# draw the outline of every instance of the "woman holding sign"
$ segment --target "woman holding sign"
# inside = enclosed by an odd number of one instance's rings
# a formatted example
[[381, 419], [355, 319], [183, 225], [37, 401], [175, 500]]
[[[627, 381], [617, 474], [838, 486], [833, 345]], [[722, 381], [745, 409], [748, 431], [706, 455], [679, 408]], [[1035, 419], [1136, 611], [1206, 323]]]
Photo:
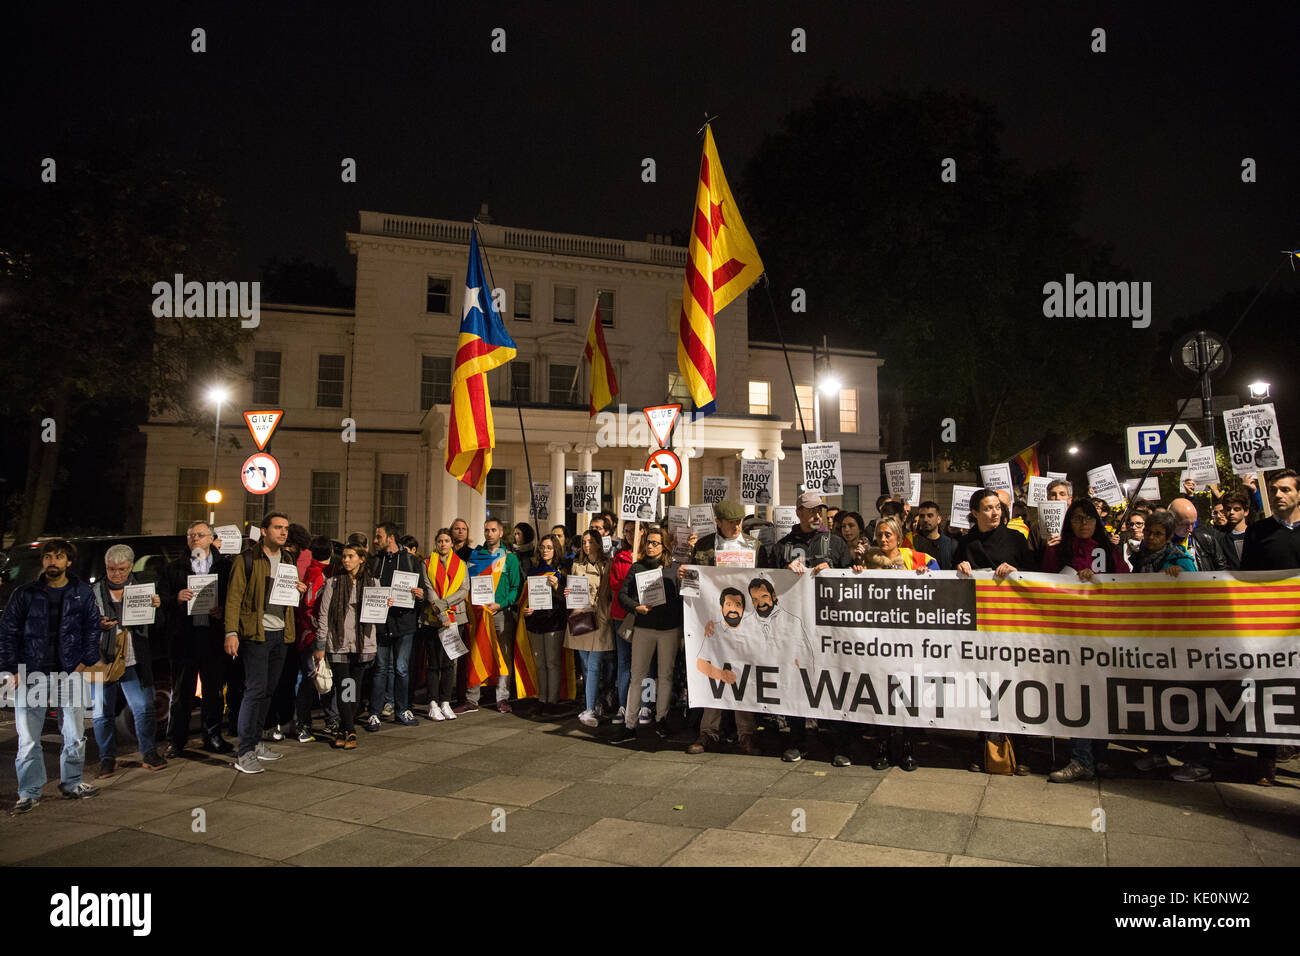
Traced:
[[454, 552], [451, 531], [445, 528], [438, 531], [435, 538], [435, 550], [427, 561], [427, 575], [432, 585], [432, 598], [424, 610], [426, 625], [425, 645], [427, 666], [427, 683], [430, 719], [436, 721], [456, 719], [451, 703], [456, 681], [456, 663], [450, 657], [440, 635], [441, 630], [456, 626], [462, 643], [467, 643], [469, 615], [466, 602], [469, 590], [467, 566]]
[[565, 590], [566, 601], [576, 579], [585, 577], [592, 606], [585, 609], [574, 607], [569, 615], [567, 633], [564, 646], [575, 651], [583, 665], [586, 709], [579, 715], [580, 722], [589, 727], [596, 727], [599, 721], [598, 698], [602, 674], [607, 684], [613, 684], [613, 643], [610, 614], [612, 592], [609, 583], [609, 563], [605, 556], [601, 531], [588, 529], [580, 539], [581, 554], [573, 562], [569, 583]]
[[641, 685], [648, 672], [651, 656], [658, 655], [658, 679], [656, 699], [656, 732], [661, 738], [669, 736], [664, 721], [670, 704], [673, 669], [678, 649], [682, 642], [683, 607], [678, 592], [676, 575], [669, 572], [670, 556], [666, 545], [667, 533], [659, 526], [651, 526], [645, 533], [645, 556], [633, 566], [623, 582], [618, 599], [623, 608], [637, 615], [630, 643], [632, 655], [630, 677], [625, 704], [624, 721], [615, 731], [612, 742], [621, 743], [635, 738], [640, 706]]
[[375, 659], [377, 646], [375, 624], [360, 622], [364, 590], [379, 586], [378, 580], [367, 575], [367, 552], [363, 546], [350, 544], [343, 549], [342, 558], [343, 572], [327, 579], [316, 608], [316, 656], [318, 661], [328, 653], [338, 702], [340, 728], [333, 743], [334, 748], [353, 750], [357, 747], [354, 719], [354, 709], [360, 676], [365, 665]]
[[544, 579], [549, 589], [549, 608], [534, 607], [531, 596], [524, 611], [526, 627], [531, 637], [538, 684], [538, 716], [546, 716], [556, 703], [562, 680], [561, 675], [562, 648], [567, 615], [561, 599], [564, 589], [565, 575], [562, 569], [562, 549], [556, 537], [548, 534], [541, 539], [537, 549], [537, 562], [528, 572], [528, 578]]

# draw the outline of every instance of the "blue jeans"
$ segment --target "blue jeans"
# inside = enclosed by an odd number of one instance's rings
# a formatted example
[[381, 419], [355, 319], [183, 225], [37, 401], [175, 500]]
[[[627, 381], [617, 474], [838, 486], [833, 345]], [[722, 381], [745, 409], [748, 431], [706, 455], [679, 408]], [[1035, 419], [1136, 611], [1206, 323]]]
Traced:
[[619, 622], [612, 622], [615, 631], [614, 636], [617, 664], [617, 678], [618, 702], [621, 706], [627, 699], [628, 691], [631, 680], [632, 656], [632, 644], [618, 636], [617, 630]]
[[1106, 762], [1106, 755], [1109, 741], [1080, 738], [1071, 738], [1071, 758], [1089, 770], [1095, 770], [1096, 764]]
[[585, 679], [584, 684], [585, 688], [586, 710], [594, 710], [597, 701], [602, 675], [610, 670], [608, 665], [613, 663], [613, 655], [608, 651], [585, 651], [579, 650], [577, 653], [584, 669]]
[[[38, 706], [24, 706], [22, 691], [16, 699], [15, 718], [18, 740], [16, 767], [19, 798], [39, 799], [47, 779], [41, 744], [41, 734], [48, 710], [53, 709], [58, 713], [63, 742], [60, 758], [61, 789], [72, 790], [82, 782], [85, 749], [84, 724], [86, 709], [84, 705], [84, 688], [76, 687], [71, 683], [85, 681], [79, 674], [53, 681], [45, 674], [29, 674], [25, 686], [38, 689], [45, 697], [28, 701]], [[78, 706], [51, 706], [51, 690]]]
[[154, 689], [152, 685], [147, 687], [141, 685], [137, 669], [134, 665], [126, 668], [120, 681], [103, 684], [103, 704], [94, 717], [94, 733], [101, 759], [116, 759], [115, 722], [119, 693], [124, 694], [133, 715], [140, 755], [147, 755], [154, 751], [156, 727], [154, 709]]
[[409, 708], [409, 671], [410, 657], [414, 636], [414, 632], [394, 638], [388, 645], [381, 643], [377, 646], [370, 703], [371, 712], [378, 715], [385, 704], [392, 702], [397, 715]]

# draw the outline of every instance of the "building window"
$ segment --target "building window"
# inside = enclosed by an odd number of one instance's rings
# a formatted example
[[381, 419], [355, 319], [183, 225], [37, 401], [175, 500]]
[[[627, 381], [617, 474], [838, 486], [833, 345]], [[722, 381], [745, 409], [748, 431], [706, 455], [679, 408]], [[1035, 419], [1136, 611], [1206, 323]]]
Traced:
[[749, 384], [749, 415], [771, 415], [770, 382], [751, 380]]
[[578, 400], [578, 392], [573, 388], [577, 367], [572, 365], [550, 364], [549, 369], [548, 403], [553, 406], [563, 406], [574, 405]]
[[244, 502], [244, 521], [245, 529], [253, 527], [260, 527], [263, 515], [276, 510], [275, 501], [275, 491], [270, 492], [264, 495], [258, 495], [251, 492], [245, 491]]
[[277, 351], [256, 351], [254, 357], [253, 380], [253, 404], [279, 404], [281, 364], [281, 353]]
[[576, 287], [556, 286], [554, 290], [554, 321], [571, 324], [575, 322], [576, 312]]
[[450, 357], [444, 357], [424, 355], [422, 359], [421, 384], [421, 411], [426, 410], [437, 404], [450, 404], [452, 368]]
[[615, 293], [607, 290], [599, 293], [599, 307], [602, 319], [602, 325], [605, 327], [614, 327], [615, 309], [616, 304]]
[[851, 511], [861, 513], [860, 504], [860, 485], [846, 485], [843, 490], [839, 506], [842, 511]]
[[379, 510], [379, 522], [391, 522], [404, 532], [406, 531], [408, 474], [381, 474]]
[[693, 399], [686, 381], [679, 372], [670, 372], [668, 376], [668, 403], [680, 403], [683, 407], [683, 411], [690, 411], [694, 409]]
[[426, 313], [450, 314], [450, 299], [451, 281], [450, 277], [428, 276], [426, 292]]
[[206, 519], [211, 507], [203, 500], [208, 487], [208, 470], [180, 468], [178, 478], [178, 490], [175, 517], [176, 534], [185, 534], [189, 525], [194, 520]]
[[320, 355], [318, 362], [317, 396], [316, 403], [317, 407], [343, 408], [345, 355]]
[[[813, 389], [811, 385], [796, 385], [795, 389], [799, 408], [802, 412], [803, 428], [810, 429], [814, 428]], [[800, 422], [797, 413], [794, 422], [795, 428], [800, 427]]]
[[531, 365], [528, 361], [516, 359], [508, 363], [506, 367], [509, 375], [509, 401], [515, 403], [531, 403]]
[[511, 485], [511, 470], [494, 468], [487, 475], [485, 486], [485, 493], [487, 508], [487, 517], [500, 520], [503, 530], [503, 540], [510, 541], [509, 534], [512, 526]]
[[840, 433], [856, 433], [858, 429], [858, 389], [841, 389], [840, 394]]
[[313, 471], [311, 474], [309, 528], [313, 534], [324, 535], [334, 538], [339, 538], [340, 484], [340, 474], [336, 472]]
[[514, 294], [513, 317], [517, 320], [529, 321], [532, 317], [532, 287], [530, 282], [514, 282]]

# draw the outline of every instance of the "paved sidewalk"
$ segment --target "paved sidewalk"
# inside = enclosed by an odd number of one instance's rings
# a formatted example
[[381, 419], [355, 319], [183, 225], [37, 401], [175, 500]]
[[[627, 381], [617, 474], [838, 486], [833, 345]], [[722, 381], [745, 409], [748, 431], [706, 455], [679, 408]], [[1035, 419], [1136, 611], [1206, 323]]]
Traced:
[[[664, 743], [648, 732], [636, 746], [608, 744], [572, 719], [551, 724], [485, 710], [456, 720], [405, 728], [387, 722], [378, 734], [361, 733], [356, 752], [335, 751], [325, 742], [272, 744], [284, 756], [259, 775], [241, 775], [222, 757], [172, 761], [164, 771], [148, 772], [128, 752], [98, 797], [84, 802], [57, 798], [57, 735], [48, 723], [44, 749], [52, 780], [39, 807], [22, 817], [0, 816], [0, 863], [11, 865], [321, 866], [814, 865], [1078, 865], [1300, 866], [1300, 764], [1280, 764], [1276, 788], [1259, 788], [1245, 781], [1254, 760], [1215, 764], [1217, 783], [1184, 784], [1138, 776], [1125, 753], [1117, 754], [1118, 778], [1070, 785], [1048, 785], [1044, 776], [1052, 760], [1045, 741], [1028, 755], [1034, 777], [989, 777], [964, 770], [970, 737], [936, 733], [917, 747], [920, 771], [831, 768], [821, 750], [797, 765], [779, 761], [780, 736], [765, 735], [766, 758], [726, 752], [686, 756], [686, 738]], [[0, 784], [6, 809], [14, 798], [14, 724], [0, 721]], [[92, 737], [87, 745], [90, 782], [98, 763]]]

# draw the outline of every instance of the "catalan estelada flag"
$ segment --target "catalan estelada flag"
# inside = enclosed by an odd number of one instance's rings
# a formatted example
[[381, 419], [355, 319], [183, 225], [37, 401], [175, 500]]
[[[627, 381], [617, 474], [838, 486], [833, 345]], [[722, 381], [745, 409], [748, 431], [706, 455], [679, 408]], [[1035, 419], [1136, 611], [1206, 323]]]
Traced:
[[516, 347], [493, 306], [491, 290], [484, 279], [478, 248], [476, 230], [472, 230], [461, 324], [452, 381], [446, 466], [449, 473], [482, 494], [491, 465], [494, 442], [494, 429], [486, 377], [487, 372], [504, 364], [516, 356]]
[[[476, 687], [494, 680], [500, 675], [508, 673], [507, 664], [497, 641], [493, 613], [483, 606], [471, 606], [472, 627], [467, 666], [467, 687]], [[491, 565], [482, 569], [478, 574], [491, 576], [494, 593], [504, 570], [506, 558], [502, 556], [493, 561]]]
[[715, 317], [732, 301], [747, 290], [765, 270], [755, 245], [744, 224], [725, 178], [710, 127], [706, 125], [684, 287], [678, 348], [679, 370], [698, 412], [706, 415], [715, 412], [717, 391]]
[[[514, 655], [516, 695], [520, 700], [538, 696], [539, 685], [536, 661], [532, 649], [532, 637], [526, 626], [526, 616], [523, 612], [527, 607], [527, 593], [525, 588], [525, 600], [517, 623]], [[563, 647], [561, 661], [561, 685], [557, 690], [556, 700], [575, 700], [577, 692], [575, 654], [571, 649]]]
[[1038, 455], [1038, 444], [1037, 442], [1016, 454], [1009, 462], [1014, 486], [1022, 492], [1027, 491], [1029, 477], [1042, 475]]
[[594, 416], [609, 404], [619, 391], [612, 362], [604, 338], [602, 317], [600, 312], [598, 295], [593, 311], [584, 353], [585, 358], [590, 365], [590, 382], [589, 417]]

